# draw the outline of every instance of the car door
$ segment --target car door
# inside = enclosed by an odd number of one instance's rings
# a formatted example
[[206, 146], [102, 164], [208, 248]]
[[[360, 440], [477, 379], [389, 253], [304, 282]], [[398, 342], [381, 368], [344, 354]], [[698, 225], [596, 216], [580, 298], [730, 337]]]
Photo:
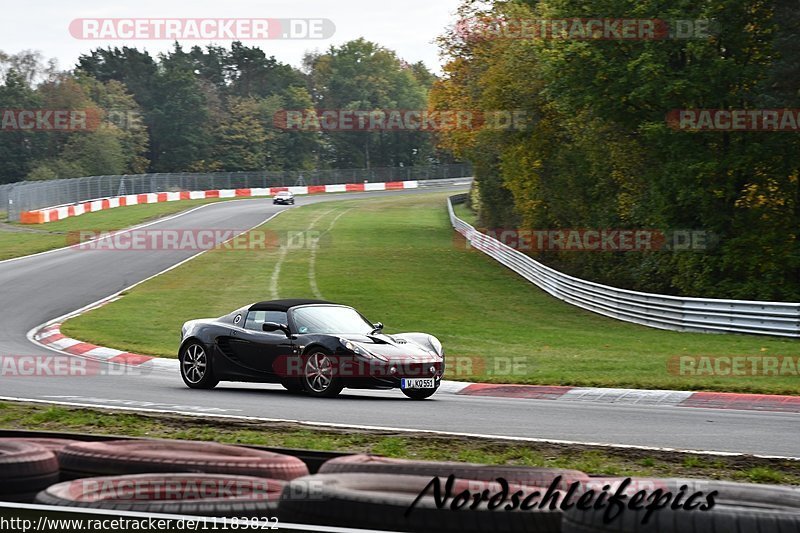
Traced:
[[292, 355], [293, 345], [291, 339], [282, 332], [264, 332], [262, 328], [263, 322], [276, 322], [285, 324], [287, 320], [286, 313], [278, 311], [249, 311], [243, 327], [231, 332], [230, 346], [237, 363], [246, 369], [261, 374], [274, 374], [273, 364], [279, 357]]

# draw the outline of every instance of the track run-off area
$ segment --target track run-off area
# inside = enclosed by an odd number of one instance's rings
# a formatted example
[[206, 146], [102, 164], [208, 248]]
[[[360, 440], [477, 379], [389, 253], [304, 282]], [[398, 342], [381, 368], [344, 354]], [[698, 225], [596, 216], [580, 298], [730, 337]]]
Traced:
[[[430, 401], [410, 402], [397, 391], [345, 391], [339, 399], [321, 400], [290, 394], [278, 385], [223, 383], [215, 391], [187, 390], [176, 371], [154, 368], [135, 371], [108, 371], [85, 376], [0, 376], [0, 394], [3, 398], [124, 409], [186, 413], [198, 416], [217, 416], [299, 421], [324, 425], [383, 428], [401, 431], [434, 431], [500, 437], [792, 457], [800, 457], [799, 414], [692, 408], [677, 409], [667, 405], [637, 405], [478, 397], [453, 394], [444, 387]], [[99, 249], [77, 251], [69, 248], [0, 263], [0, 289], [4, 306], [0, 307], [0, 353], [4, 355], [53, 355], [50, 351], [29, 341], [28, 332], [44, 323], [73, 312], [192, 259], [197, 250], [148, 250], [146, 254]], [[428, 190], [297, 197], [297, 207], [323, 202], [296, 230], [315, 231], [319, 243], [299, 249], [303, 261], [298, 261], [290, 247], [281, 248], [251, 287], [236, 286], [230, 290], [252, 290], [250, 301], [304, 295], [326, 298], [326, 276], [339, 275], [342, 284], [359, 284], [359, 275], [322, 271], [319, 260], [326, 251], [326, 236], [347, 219], [351, 208], [336, 205], [343, 200], [369, 200], [388, 196], [402, 198], [432, 193]], [[213, 203], [150, 223], [149, 229], [191, 230], [199, 228], [222, 228], [243, 233], [291, 207], [275, 206], [267, 198]], [[236, 269], [236, 255], [234, 251], [211, 286], [195, 287], [198, 299], [226, 287], [225, 269]], [[133, 314], [117, 326], [124, 329], [122, 338], [143, 335]], [[173, 323], [209, 315], [200, 314], [190, 317], [163, 317], [167, 333], [179, 339]], [[492, 327], [477, 322], [474, 326], [482, 335], [492, 336]], [[398, 270], [403, 266], [403, 251], [401, 246], [395, 251]], [[403, 307], [404, 294], [397, 294], [392, 306]], [[392, 285], [392, 271], [383, 273], [387, 285]], [[288, 274], [302, 267], [304, 277]]]

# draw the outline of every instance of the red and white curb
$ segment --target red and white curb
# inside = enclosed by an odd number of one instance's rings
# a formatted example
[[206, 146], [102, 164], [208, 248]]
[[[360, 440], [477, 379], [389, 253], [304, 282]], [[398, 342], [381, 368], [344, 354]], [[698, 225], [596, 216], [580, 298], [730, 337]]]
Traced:
[[[440, 392], [469, 396], [581, 402], [605, 404], [660, 406], [766, 411], [800, 413], [800, 396], [793, 396], [681, 391], [554, 386], [492, 384], [448, 381], [442, 381]], [[178, 360], [142, 355], [94, 345], [67, 337], [60, 332], [61, 323], [54, 323], [35, 332], [32, 339], [50, 349], [71, 355], [114, 364], [178, 371]]]
[[707, 392], [602, 388], [557, 386], [515, 385], [473, 383], [467, 384], [455, 393], [462, 395], [510, 398], [542, 399], [560, 401], [585, 402], [607, 404], [648, 405], [718, 409], [727, 409], [800, 413], [800, 396]]
[[92, 212], [128, 206], [185, 200], [226, 198], [271, 197], [282, 191], [289, 191], [296, 195], [307, 195], [329, 193], [387, 191], [419, 188], [419, 181], [407, 181], [321, 185], [282, 187], [227, 189], [196, 191], [183, 191], [126, 195], [92, 200], [77, 204], [60, 206], [22, 212], [19, 221], [24, 224], [39, 224], [56, 221]]
[[69, 355], [85, 358], [90, 360], [135, 367], [161, 368], [171, 370], [177, 370], [179, 365], [177, 360], [137, 354], [95, 345], [70, 338], [62, 334], [60, 330], [61, 323], [55, 323], [38, 330], [32, 337], [34, 341], [50, 349]]

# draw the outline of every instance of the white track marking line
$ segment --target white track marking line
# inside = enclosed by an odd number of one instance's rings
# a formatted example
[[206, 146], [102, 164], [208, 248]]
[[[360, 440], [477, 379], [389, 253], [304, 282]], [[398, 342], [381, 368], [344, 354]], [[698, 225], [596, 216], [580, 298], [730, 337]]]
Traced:
[[[121, 234], [180, 217], [206, 207], [233, 202], [258, 200], [258, 197], [248, 197], [222, 201], [210, 202], [167, 217], [159, 218], [149, 222], [127, 228], [120, 229], [110, 233], [117, 233]], [[83, 246], [109, 237], [103, 237], [101, 238], [63, 247], [27, 255], [0, 260], [0, 265], [10, 262], [26, 259], [57, 252], [79, 246]], [[363, 193], [356, 192], [350, 192], [341, 194], [339, 198], [332, 198], [333, 200], [364, 199], [356, 197]], [[420, 188], [413, 188], [394, 191], [379, 191], [384, 193], [405, 194], [407, 195], [417, 193]], [[384, 196], [387, 194], [375, 194], [378, 190], [370, 194], [366, 198]], [[442, 189], [457, 189], [456, 185], [450, 184]], [[431, 194], [442, 191], [434, 188], [427, 193]], [[150, 204], [136, 204], [139, 205], [152, 205]], [[472, 182], [464, 182], [465, 185]], [[426, 188], [421, 188], [424, 192]], [[327, 198], [322, 201], [327, 201]]]
[[309, 269], [308, 278], [309, 276], [309, 283], [313, 294], [316, 298], [321, 300], [324, 299], [319, 288], [316, 280], [315, 265], [316, 257], [319, 241], [324, 235], [330, 232], [338, 220], [345, 214], [355, 208], [348, 208], [337, 215], [331, 222], [327, 229], [319, 235], [317, 239], [314, 240], [310, 248]]
[[[56, 323], [62, 323], [70, 318], [81, 315], [87, 311], [121, 297], [122, 293], [128, 291], [141, 284], [184, 264], [209, 250], [204, 250], [149, 277], [133, 284], [115, 293], [81, 308], [52, 319], [33, 328], [26, 334], [26, 338], [32, 343], [42, 348], [58, 353], [63, 353], [37, 341], [34, 336], [38, 331]], [[253, 197], [234, 200], [208, 203], [168, 217], [155, 220], [141, 225], [135, 226], [119, 231], [121, 233], [129, 232], [162, 222], [168, 221], [188, 214], [200, 209], [221, 204], [244, 201], [252, 201]], [[21, 260], [60, 251], [82, 245], [88, 244], [96, 241], [88, 241], [84, 243], [0, 261], [0, 266], [4, 263]], [[273, 214], [263, 221], [249, 229], [242, 232], [236, 236], [252, 230], [268, 222], [277, 216], [295, 207], [293, 206]], [[351, 193], [346, 193], [331, 200], [339, 200], [350, 199]], [[355, 198], [359, 200], [377, 196], [384, 196], [384, 194], [377, 194], [373, 193], [365, 198]], [[98, 241], [110, 237], [101, 237]], [[302, 204], [298, 207], [311, 204]], [[401, 193], [403, 191], [391, 191]], [[327, 197], [324, 201], [328, 201]]]
[[[279, 278], [282, 266], [289, 252], [289, 243], [287, 242], [286, 246], [281, 246], [279, 257], [273, 269], [269, 288], [272, 301], [273, 300], [279, 299]], [[320, 214], [313, 219], [310, 224], [305, 230], [307, 232], [311, 230], [320, 219], [329, 213], [335, 210], [335, 207]]]
[[269, 289], [270, 291], [270, 298], [273, 300], [279, 299], [279, 295], [278, 284], [281, 268], [288, 252], [288, 246], [281, 247], [278, 260], [275, 265], [272, 272]]
[[[117, 411], [126, 411], [183, 415], [197, 417], [252, 421], [276, 423], [289, 423], [313, 427], [370, 430], [413, 434], [436, 435], [511, 441], [550, 444], [579, 445], [621, 449], [630, 449], [661, 452], [671, 452], [730, 457], [754, 457], [768, 459], [779, 459], [800, 461], [800, 457], [760, 455], [746, 453], [699, 450], [592, 442], [586, 442], [552, 439], [443, 431], [349, 424], [305, 421], [300, 420], [258, 417], [239, 415], [213, 414], [206, 412], [198, 412], [174, 410], [165, 410], [115, 406], [87, 403], [0, 396], [0, 400], [46, 404], [63, 405], [75, 407], [102, 409]], [[64, 398], [57, 395], [55, 398]]]
[[[243, 199], [228, 200], [220, 202], [212, 202], [189, 209], [167, 217], [158, 218], [148, 222], [130, 227], [117, 230], [110, 230], [104, 233], [111, 234], [99, 238], [59, 248], [36, 253], [23, 256], [0, 260], [0, 265], [11, 262], [49, 254], [86, 245], [116, 236], [147, 227], [156, 224], [172, 220], [189, 214], [200, 209], [220, 204], [224, 204], [234, 202], [254, 200], [251, 198], [241, 198]], [[151, 205], [149, 204], [140, 204], [143, 205]]]
[[[31, 329], [27, 332], [26, 337], [30, 342], [40, 347], [59, 353], [64, 353], [38, 341], [35, 336], [38, 331], [47, 327], [55, 323], [62, 323], [69, 319], [80, 315], [90, 310], [101, 306], [121, 297], [123, 293], [131, 290], [139, 285], [151, 280], [161, 275], [179, 267], [188, 262], [204, 254], [211, 250], [207, 249], [199, 252], [167, 268], [131, 285], [119, 291], [76, 310], [52, 319]], [[228, 242], [241, 235], [251, 231], [268, 222], [283, 213], [287, 212], [290, 208], [278, 212], [271, 215], [251, 228], [242, 231], [227, 241]], [[221, 245], [226, 243], [218, 243]]]
[[580, 401], [598, 404], [620, 404], [643, 405], [659, 405], [676, 406], [691, 397], [695, 392], [689, 391], [655, 390], [637, 389], [607, 388], [576, 387], [564, 393], [557, 401]]

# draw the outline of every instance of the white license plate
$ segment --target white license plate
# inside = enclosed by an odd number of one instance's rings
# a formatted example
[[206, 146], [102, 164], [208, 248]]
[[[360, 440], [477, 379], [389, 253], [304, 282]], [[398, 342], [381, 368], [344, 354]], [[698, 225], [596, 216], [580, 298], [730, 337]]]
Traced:
[[432, 378], [401, 378], [401, 389], [424, 389], [435, 388], [435, 380]]

